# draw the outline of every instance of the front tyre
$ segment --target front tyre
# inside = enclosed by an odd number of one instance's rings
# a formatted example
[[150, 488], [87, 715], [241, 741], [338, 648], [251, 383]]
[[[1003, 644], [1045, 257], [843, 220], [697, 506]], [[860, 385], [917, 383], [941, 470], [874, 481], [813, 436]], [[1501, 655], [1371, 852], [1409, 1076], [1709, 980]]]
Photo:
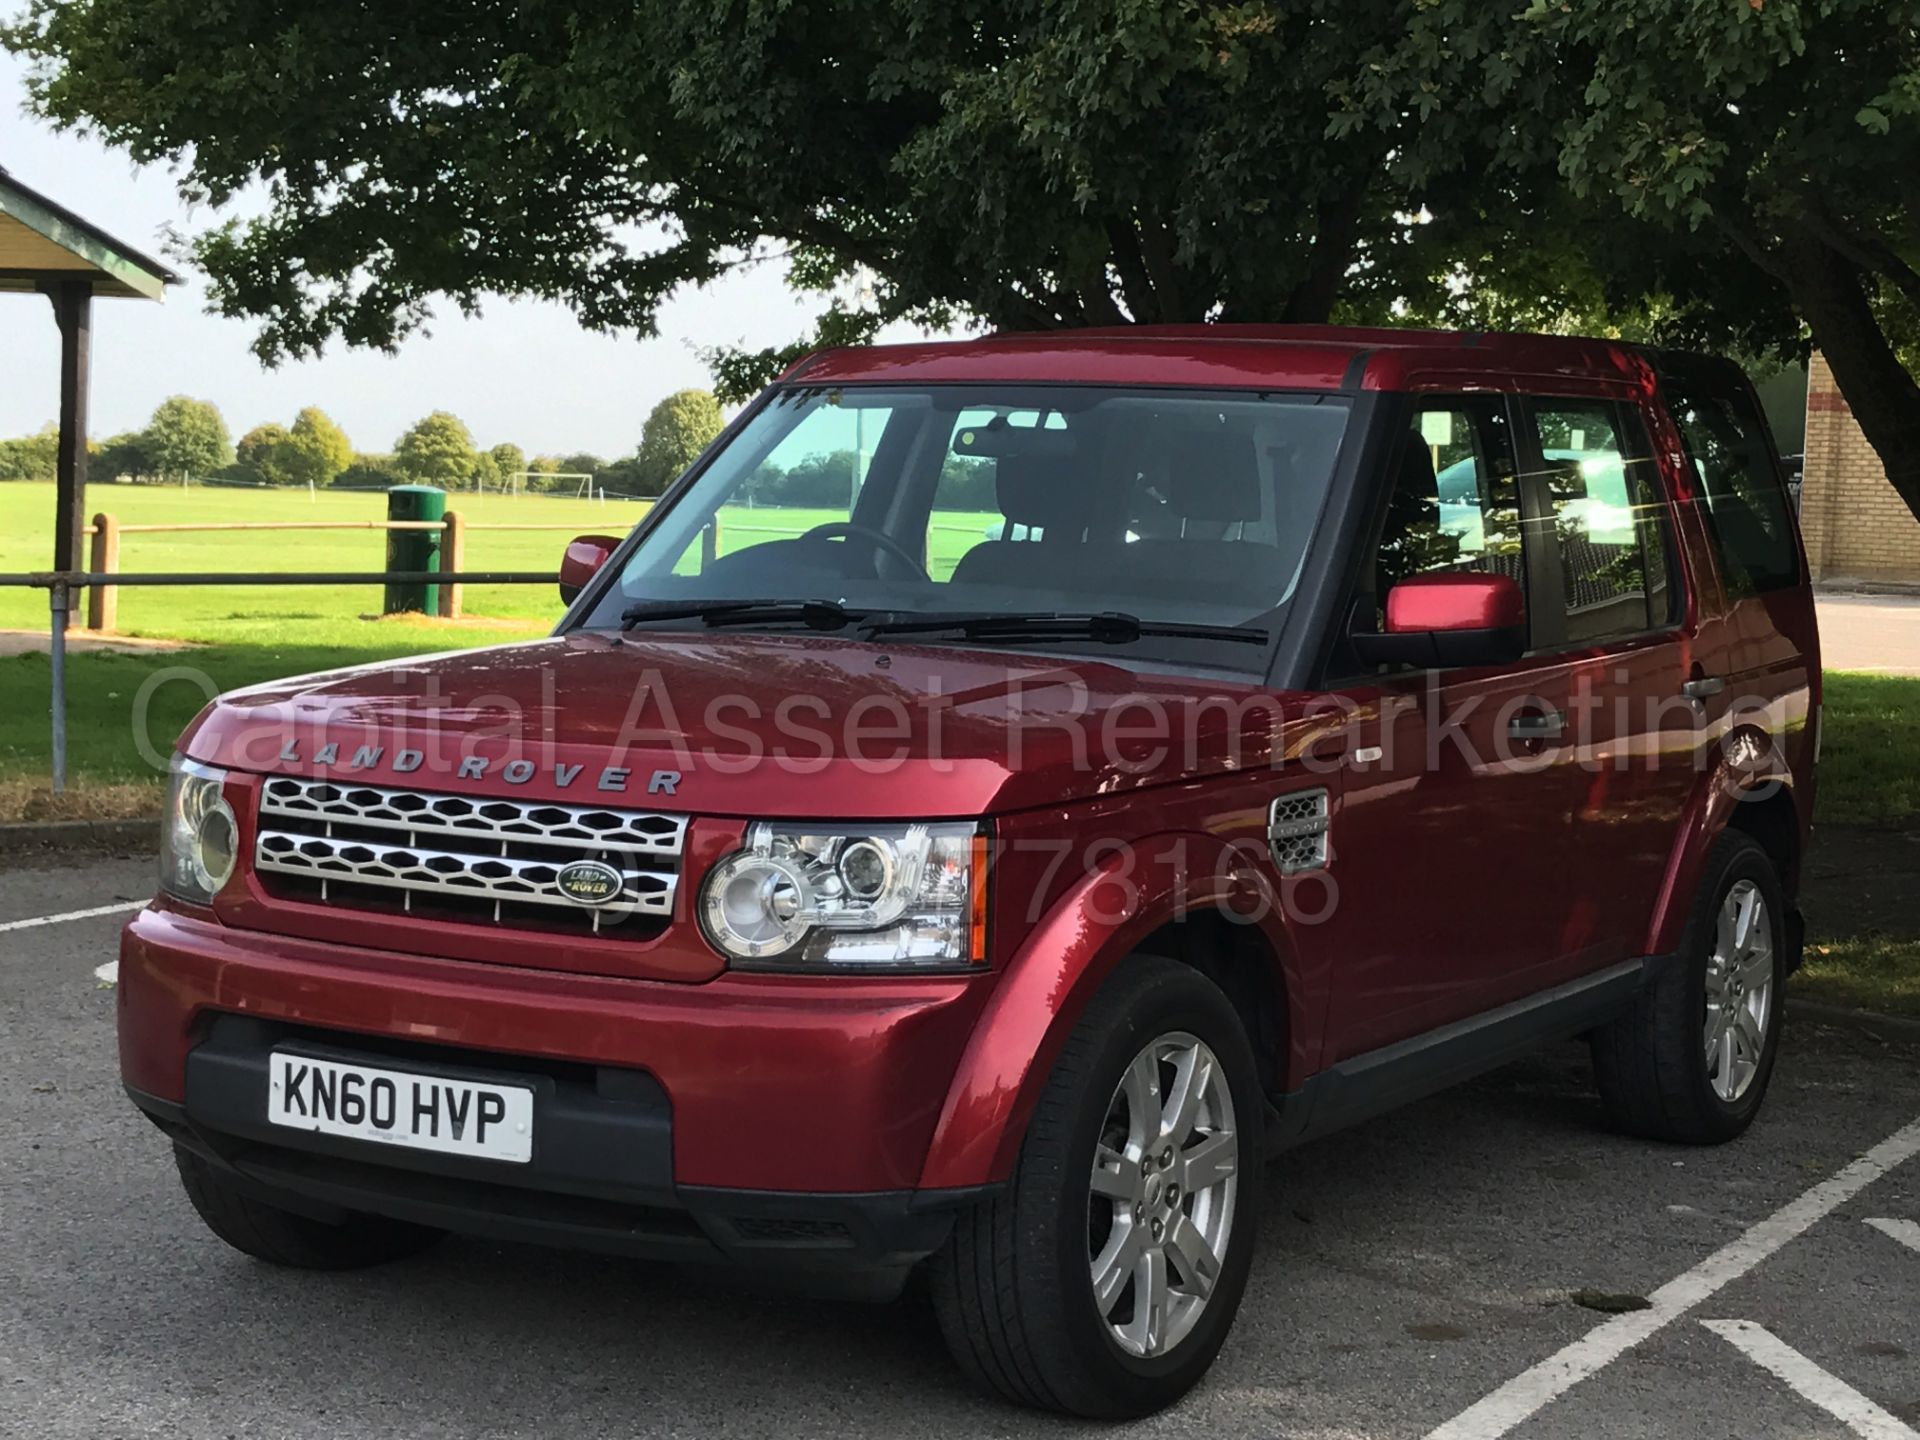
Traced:
[[958, 1363], [981, 1386], [1017, 1402], [1093, 1418], [1116, 1419], [1152, 1413], [1179, 1398], [1206, 1372], [1224, 1340], [1247, 1284], [1258, 1203], [1258, 1142], [1264, 1111], [1252, 1049], [1238, 1015], [1220, 989], [1190, 967], [1156, 956], [1129, 959], [1090, 1004], [1048, 1079], [1005, 1192], [963, 1214], [934, 1266], [933, 1289], [940, 1324]]
[[1783, 1020], [1787, 908], [1779, 878], [1766, 852], [1747, 834], [1731, 830], [1717, 839], [1707, 863], [1682, 948], [1625, 1015], [1596, 1031], [1592, 1042], [1596, 1079], [1610, 1116], [1624, 1129], [1649, 1138], [1695, 1144], [1723, 1143], [1745, 1132], [1761, 1106], [1777, 1056]]

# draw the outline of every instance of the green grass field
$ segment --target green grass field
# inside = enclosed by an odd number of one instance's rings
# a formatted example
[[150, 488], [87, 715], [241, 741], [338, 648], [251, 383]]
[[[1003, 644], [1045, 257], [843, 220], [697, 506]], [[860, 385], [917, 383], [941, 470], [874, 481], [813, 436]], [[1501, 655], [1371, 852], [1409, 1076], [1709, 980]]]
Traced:
[[[119, 632], [218, 645], [326, 646], [379, 655], [418, 649], [418, 637], [395, 637], [388, 626], [367, 626], [360, 619], [381, 609], [379, 586], [131, 588], [119, 592]], [[121, 546], [122, 572], [384, 570], [385, 531], [226, 531], [124, 535]], [[88, 513], [111, 512], [122, 525], [208, 523], [363, 522], [385, 519], [385, 496], [375, 493], [276, 491], [98, 485], [88, 488]], [[550, 531], [469, 531], [465, 564], [471, 570], [553, 571], [572, 533], [626, 534], [645, 512], [648, 502], [456, 494], [449, 503], [473, 525], [532, 524], [565, 526]], [[44, 570], [51, 565], [53, 486], [44, 484], [0, 484], [0, 573]], [[464, 601], [467, 616], [518, 623], [517, 634], [536, 635], [556, 621], [563, 608], [553, 588], [542, 586], [469, 586]], [[827, 510], [728, 507], [721, 512], [721, 554], [845, 517]], [[934, 515], [930, 562], [934, 575], [944, 579], [996, 516], [942, 512]], [[46, 591], [0, 588], [0, 629], [44, 629], [48, 620]], [[428, 648], [497, 642], [504, 634], [497, 624], [436, 636]]]
[[[78, 789], [96, 794], [57, 808], [42, 791], [48, 767], [48, 661], [36, 653], [0, 660], [0, 819], [57, 813], [106, 813], [143, 807], [155, 774], [135, 731], [162, 753], [203, 702], [203, 684], [181, 677], [149, 690], [139, 715], [134, 710], [147, 678], [175, 670], [199, 672], [218, 690], [388, 657], [492, 644], [544, 634], [563, 611], [556, 590], [546, 585], [468, 586], [462, 621], [380, 616], [381, 586], [132, 587], [119, 592], [118, 632], [129, 636], [194, 642], [192, 651], [149, 655], [71, 654], [69, 678], [70, 768]], [[226, 531], [123, 534], [119, 567], [123, 572], [383, 570], [385, 531]], [[110, 512], [123, 525], [208, 523], [367, 522], [385, 518], [382, 494], [96, 485], [88, 490], [88, 514]], [[471, 525], [532, 524], [563, 527], [536, 531], [470, 530], [465, 565], [472, 570], [554, 571], [566, 541], [576, 533], [624, 534], [645, 514], [647, 503], [490, 494], [449, 496]], [[54, 491], [50, 484], [0, 484], [0, 574], [44, 570], [50, 565]], [[828, 510], [729, 507], [721, 513], [721, 555], [845, 517]], [[939, 511], [931, 530], [930, 569], [943, 579], [997, 516]], [[0, 628], [44, 632], [48, 622], [46, 591], [0, 586]]]

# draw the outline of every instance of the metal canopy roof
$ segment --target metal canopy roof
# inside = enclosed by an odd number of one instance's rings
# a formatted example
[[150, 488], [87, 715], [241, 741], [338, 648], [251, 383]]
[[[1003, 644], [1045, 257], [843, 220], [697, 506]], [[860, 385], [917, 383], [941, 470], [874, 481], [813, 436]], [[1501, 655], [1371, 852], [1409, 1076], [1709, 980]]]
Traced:
[[0, 291], [35, 291], [57, 283], [86, 280], [93, 295], [161, 299], [165, 286], [178, 281], [178, 276], [165, 266], [120, 241], [45, 196], [19, 183], [0, 167]]

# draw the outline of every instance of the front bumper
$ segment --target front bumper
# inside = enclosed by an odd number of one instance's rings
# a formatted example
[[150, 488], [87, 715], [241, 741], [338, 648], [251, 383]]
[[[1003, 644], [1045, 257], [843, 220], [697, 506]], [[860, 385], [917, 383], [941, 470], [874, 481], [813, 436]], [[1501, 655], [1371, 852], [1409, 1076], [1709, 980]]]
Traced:
[[[179, 1140], [254, 1188], [319, 1209], [364, 1209], [463, 1231], [677, 1257], [739, 1259], [774, 1252], [813, 1263], [896, 1268], [940, 1245], [954, 1210], [981, 1193], [971, 1185], [932, 1193], [916, 1188], [933, 1130], [993, 977], [822, 978], [732, 975], [701, 985], [600, 978], [359, 949], [233, 929], [197, 915], [158, 907], [139, 913], [122, 935], [118, 998], [122, 1076], [136, 1103]], [[480, 1072], [539, 1077], [535, 1163], [512, 1177], [487, 1162], [393, 1152], [266, 1126], [265, 1056], [288, 1039], [381, 1063], [419, 1059]]]
[[[728, 1263], [849, 1298], [890, 1299], [910, 1269], [944, 1244], [957, 1211], [993, 1190], [902, 1191], [855, 1194], [813, 1194], [673, 1186], [642, 1174], [649, 1164], [644, 1138], [652, 1117], [635, 1116], [639, 1152], [609, 1151], [603, 1173], [589, 1174], [561, 1159], [515, 1171], [510, 1182], [468, 1174], [478, 1163], [383, 1149], [370, 1159], [363, 1144], [278, 1130], [254, 1117], [266, 1071], [228, 1053], [196, 1071], [192, 1101], [183, 1105], [128, 1088], [129, 1097], [172, 1141], [213, 1164], [229, 1184], [269, 1204], [325, 1222], [353, 1212], [373, 1213], [469, 1235], [677, 1262]], [[602, 1138], [615, 1142], [619, 1127], [602, 1127]]]

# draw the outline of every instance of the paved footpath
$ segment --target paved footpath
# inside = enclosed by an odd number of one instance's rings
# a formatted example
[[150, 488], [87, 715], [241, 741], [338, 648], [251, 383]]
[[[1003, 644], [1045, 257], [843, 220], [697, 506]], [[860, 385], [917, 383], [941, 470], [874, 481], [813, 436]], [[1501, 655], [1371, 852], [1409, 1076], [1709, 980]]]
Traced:
[[[1273, 1166], [1257, 1199], [1263, 1241], [1242, 1318], [1214, 1373], [1188, 1401], [1127, 1434], [1557, 1440], [1634, 1436], [1920, 1440], [1920, 1049], [1800, 1023], [1792, 1028], [1765, 1119], [1741, 1142], [1712, 1152], [1650, 1146], [1602, 1128], [1583, 1049], [1568, 1046], [1288, 1156]], [[415, 1262], [338, 1277], [275, 1271], [228, 1252], [201, 1229], [178, 1190], [162, 1139], [124, 1103], [113, 1068], [113, 994], [93, 973], [112, 953], [119, 914], [22, 925], [18, 922], [133, 902], [151, 886], [146, 858], [0, 873], [0, 1437], [458, 1438], [1063, 1436], [1085, 1432], [977, 1397], [954, 1375], [920, 1296], [877, 1309], [771, 1295], [666, 1267], [456, 1239]], [[1653, 1308], [1611, 1318], [1570, 1303], [1586, 1287], [1648, 1297]]]
[[1835, 670], [1873, 670], [1895, 675], [1920, 676], [1920, 596], [1821, 594], [1816, 598], [1824, 667]]

